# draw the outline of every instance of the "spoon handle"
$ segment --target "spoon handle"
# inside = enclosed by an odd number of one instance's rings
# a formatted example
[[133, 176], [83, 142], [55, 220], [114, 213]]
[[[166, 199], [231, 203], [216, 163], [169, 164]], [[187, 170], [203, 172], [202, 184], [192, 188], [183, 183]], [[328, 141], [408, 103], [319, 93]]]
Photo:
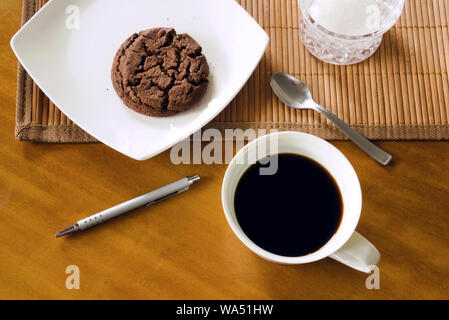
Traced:
[[344, 133], [358, 146], [366, 153], [381, 164], [385, 166], [389, 164], [393, 157], [375, 145], [362, 135], [348, 125], [331, 112], [324, 108], [316, 104], [312, 108], [326, 117], [332, 122]]

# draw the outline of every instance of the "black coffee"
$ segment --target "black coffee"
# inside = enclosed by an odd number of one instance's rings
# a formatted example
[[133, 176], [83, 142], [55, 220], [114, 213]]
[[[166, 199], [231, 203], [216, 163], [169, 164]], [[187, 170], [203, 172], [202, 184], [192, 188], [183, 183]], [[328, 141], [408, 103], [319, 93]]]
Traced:
[[[252, 166], [244, 173], [237, 186], [234, 203], [237, 220], [245, 234], [258, 246], [272, 253], [284, 256], [293, 257], [303, 256], [315, 252], [326, 244], [336, 232], [342, 219], [343, 203], [340, 191], [334, 179], [328, 171], [318, 163], [308, 158], [292, 154], [279, 154], [277, 158], [278, 166], [277, 172], [273, 175], [260, 175], [260, 169], [268, 167], [259, 162]], [[276, 161], [273, 157], [267, 160]]]

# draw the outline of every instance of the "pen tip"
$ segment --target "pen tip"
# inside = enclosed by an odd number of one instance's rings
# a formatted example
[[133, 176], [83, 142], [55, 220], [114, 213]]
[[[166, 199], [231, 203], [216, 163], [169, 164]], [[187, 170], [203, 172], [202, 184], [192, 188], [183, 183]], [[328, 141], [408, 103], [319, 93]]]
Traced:
[[63, 236], [63, 232], [61, 230], [59, 233], [58, 231], [55, 235], [56, 238], [58, 238], [62, 236]]
[[68, 227], [55, 234], [55, 237], [58, 238], [75, 232], [79, 231], [79, 226], [76, 224], [73, 225]]

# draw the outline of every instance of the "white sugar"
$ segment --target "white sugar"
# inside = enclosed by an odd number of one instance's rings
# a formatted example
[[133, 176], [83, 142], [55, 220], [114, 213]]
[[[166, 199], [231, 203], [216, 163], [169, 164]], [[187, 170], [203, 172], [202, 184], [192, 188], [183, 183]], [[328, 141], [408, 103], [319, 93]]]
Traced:
[[381, 21], [380, 20], [380, 7], [376, 0], [312, 0], [309, 9], [310, 16], [319, 24], [329, 30], [336, 33], [352, 36], [356, 36], [368, 34], [379, 30]]

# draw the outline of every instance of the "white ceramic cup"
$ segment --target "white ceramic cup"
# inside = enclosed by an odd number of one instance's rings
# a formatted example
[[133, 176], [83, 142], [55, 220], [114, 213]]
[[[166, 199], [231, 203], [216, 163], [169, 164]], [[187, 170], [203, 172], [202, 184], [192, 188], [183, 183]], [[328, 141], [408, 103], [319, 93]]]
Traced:
[[[355, 231], [361, 214], [362, 202], [361, 187], [355, 171], [344, 155], [332, 145], [325, 141], [312, 135], [296, 132], [280, 132], [261, 137], [251, 142], [237, 153], [229, 165], [224, 178], [222, 188], [222, 203], [225, 215], [230, 226], [239, 239], [252, 251], [263, 258], [273, 262], [284, 264], [300, 264], [313, 262], [328, 257], [332, 258], [357, 270], [367, 273], [371, 272], [380, 259], [379, 251], [367, 240]], [[336, 232], [328, 242], [316, 252], [301, 257], [288, 257], [274, 254], [263, 249], [250, 240], [241, 228], [236, 217], [234, 206], [234, 198], [237, 185], [240, 179], [249, 167], [257, 161], [270, 156], [282, 153], [290, 153], [305, 156], [316, 161], [326, 168], [336, 181], [341, 193], [344, 207], [341, 224]]]

